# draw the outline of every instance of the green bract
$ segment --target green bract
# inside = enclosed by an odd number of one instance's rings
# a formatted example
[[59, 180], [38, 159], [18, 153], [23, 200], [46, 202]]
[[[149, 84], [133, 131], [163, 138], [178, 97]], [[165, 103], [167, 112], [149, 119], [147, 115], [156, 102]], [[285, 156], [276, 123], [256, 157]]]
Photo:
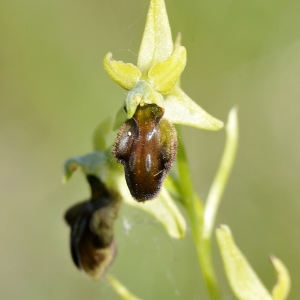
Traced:
[[273, 288], [272, 292], [272, 296], [273, 300], [282, 300], [287, 299], [287, 298], [289, 294], [291, 284], [290, 281], [290, 277], [288, 269], [285, 266], [277, 257], [273, 256], [270, 257], [270, 258], [273, 265], [277, 274], [277, 282]]
[[289, 275], [287, 270], [280, 260], [275, 257], [270, 257], [277, 273], [278, 281], [273, 290], [271, 295], [262, 283], [239, 248], [236, 246], [230, 230], [227, 226], [223, 225], [217, 229], [217, 238], [227, 276], [231, 287], [238, 299], [245, 300], [282, 300], [286, 299], [289, 292], [290, 284]]

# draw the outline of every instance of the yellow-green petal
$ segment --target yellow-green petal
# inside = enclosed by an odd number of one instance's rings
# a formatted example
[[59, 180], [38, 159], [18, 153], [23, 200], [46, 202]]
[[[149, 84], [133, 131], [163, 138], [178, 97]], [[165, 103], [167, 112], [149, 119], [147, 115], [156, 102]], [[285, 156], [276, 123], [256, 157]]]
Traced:
[[166, 60], [157, 63], [149, 70], [148, 75], [149, 80], [154, 88], [159, 92], [163, 94], [167, 94], [171, 92], [174, 88], [179, 79], [181, 74], [185, 67], [186, 63], [186, 51], [185, 46], [177, 45], [174, 50], [172, 54]]
[[122, 87], [127, 90], [131, 90], [134, 87], [141, 76], [141, 73], [139, 69], [134, 65], [130, 63], [125, 63], [122, 61], [117, 61], [112, 59], [112, 55], [111, 53], [107, 53], [104, 58], [104, 68], [107, 73], [116, 83]]
[[276, 271], [277, 275], [277, 282], [272, 291], [272, 299], [275, 300], [283, 300], [287, 299], [290, 289], [290, 278], [289, 273], [287, 269], [283, 263], [276, 257], [275, 256], [271, 256], [271, 261]]
[[243, 254], [240, 250], [236, 245], [233, 238], [230, 230], [228, 226], [223, 225], [216, 231], [217, 235], [217, 239], [223, 262], [227, 277], [232, 290], [237, 298], [243, 300], [272, 300], [271, 296], [256, 274]]

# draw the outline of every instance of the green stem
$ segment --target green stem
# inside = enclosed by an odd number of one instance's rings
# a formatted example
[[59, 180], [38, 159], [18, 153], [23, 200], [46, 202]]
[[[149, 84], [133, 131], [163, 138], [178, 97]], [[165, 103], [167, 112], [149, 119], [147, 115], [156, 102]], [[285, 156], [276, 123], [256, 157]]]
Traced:
[[203, 239], [203, 208], [202, 204], [200, 200], [195, 194], [192, 183], [185, 150], [183, 143], [179, 136], [179, 141], [177, 159], [177, 168], [178, 166], [180, 192], [190, 220], [193, 238], [196, 249], [201, 271], [203, 275], [206, 287], [211, 299], [215, 300], [220, 299], [220, 295], [217, 283], [217, 281], [211, 258], [211, 244], [209, 239]]
[[194, 203], [193, 207], [189, 208], [188, 213], [191, 224], [193, 238], [196, 249], [201, 271], [202, 272], [207, 290], [211, 299], [215, 300], [220, 299], [220, 295], [217, 282], [216, 276], [213, 265], [212, 261], [211, 248], [211, 243], [210, 239], [203, 239], [203, 213], [200, 208], [200, 202], [198, 198], [194, 196]]

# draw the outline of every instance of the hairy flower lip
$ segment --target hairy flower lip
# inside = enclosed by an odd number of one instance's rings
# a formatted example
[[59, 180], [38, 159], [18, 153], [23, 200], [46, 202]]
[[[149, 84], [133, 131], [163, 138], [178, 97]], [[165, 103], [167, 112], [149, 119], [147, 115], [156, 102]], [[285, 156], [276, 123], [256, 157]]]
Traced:
[[125, 178], [131, 194], [138, 202], [152, 199], [156, 197], [160, 190], [164, 180], [172, 165], [176, 157], [177, 141], [177, 136], [176, 131], [173, 125], [163, 118], [164, 110], [160, 107], [154, 104], [138, 106], [133, 117], [125, 122], [120, 128], [112, 152], [119, 162], [123, 164], [125, 172]]

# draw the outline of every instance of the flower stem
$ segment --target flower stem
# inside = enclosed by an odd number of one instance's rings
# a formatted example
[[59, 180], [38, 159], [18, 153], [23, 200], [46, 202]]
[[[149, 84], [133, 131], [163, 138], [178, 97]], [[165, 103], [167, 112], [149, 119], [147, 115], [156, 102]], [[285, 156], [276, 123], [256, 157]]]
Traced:
[[188, 213], [191, 224], [192, 231], [194, 243], [196, 248], [198, 259], [200, 266], [204, 279], [207, 290], [211, 299], [215, 300], [220, 299], [220, 295], [219, 290], [217, 285], [217, 281], [212, 261], [211, 250], [211, 239], [203, 239], [203, 214], [200, 208], [200, 202], [198, 198], [194, 195], [194, 204], [192, 209], [188, 209]]
[[185, 150], [181, 137], [179, 137], [179, 141], [177, 157], [177, 163], [179, 179], [180, 192], [190, 220], [193, 238], [202, 274], [203, 275], [206, 287], [211, 299], [215, 300], [220, 299], [220, 293], [217, 285], [217, 281], [211, 258], [211, 244], [210, 239], [203, 239], [203, 206], [201, 201], [195, 194], [192, 183]]

